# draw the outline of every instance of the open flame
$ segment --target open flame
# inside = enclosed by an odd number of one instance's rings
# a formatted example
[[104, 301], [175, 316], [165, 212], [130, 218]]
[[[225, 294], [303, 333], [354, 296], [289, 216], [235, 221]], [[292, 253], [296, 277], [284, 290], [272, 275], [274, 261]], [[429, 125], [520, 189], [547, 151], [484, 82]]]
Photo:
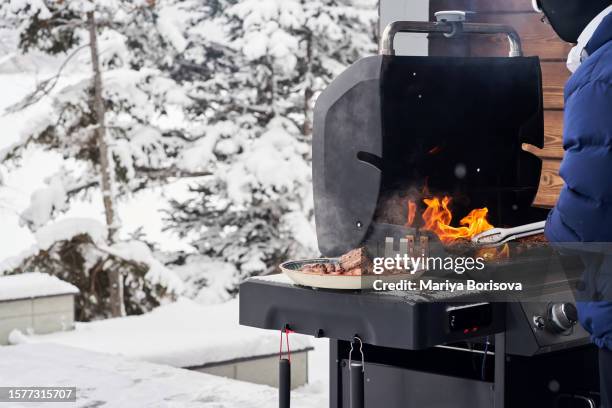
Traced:
[[[467, 216], [460, 220], [460, 227], [455, 227], [451, 226], [453, 216], [449, 207], [452, 200], [449, 196], [445, 196], [441, 198], [436, 197], [423, 199], [426, 208], [422, 215], [424, 225], [420, 228], [434, 232], [443, 243], [448, 244], [452, 243], [460, 239], [471, 240], [474, 236], [495, 227], [487, 221], [488, 208], [473, 209]], [[506, 259], [510, 257], [510, 249], [508, 244], [504, 244], [501, 248], [482, 248], [477, 251], [477, 256], [489, 260]], [[409, 199], [407, 208], [408, 212], [406, 226], [410, 227], [414, 223], [417, 211], [417, 205], [415, 201]]]
[[423, 220], [425, 224], [423, 229], [433, 231], [443, 243], [450, 243], [458, 239], [469, 239], [478, 234], [494, 227], [487, 221], [488, 208], [473, 209], [467, 216], [460, 220], [460, 227], [455, 227], [451, 226], [452, 214], [449, 208], [451, 197], [445, 196], [441, 199], [435, 197], [423, 200], [427, 207], [422, 216]]
[[406, 226], [410, 228], [413, 224], [415, 219], [417, 208], [416, 204], [414, 201], [410, 200], [408, 202], [408, 214]]

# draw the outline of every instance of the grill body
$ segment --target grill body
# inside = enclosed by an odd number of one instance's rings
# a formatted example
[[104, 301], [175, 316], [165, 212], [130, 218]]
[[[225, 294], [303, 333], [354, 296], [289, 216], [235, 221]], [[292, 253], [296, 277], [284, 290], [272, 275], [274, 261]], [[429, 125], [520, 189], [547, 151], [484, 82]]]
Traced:
[[[520, 57], [520, 41], [510, 26], [401, 22], [388, 27], [382, 50], [392, 50], [392, 31], [441, 32], [452, 36], [461, 27], [465, 32], [508, 33], [513, 45], [512, 58], [411, 57], [384, 55], [363, 58], [344, 71], [319, 97], [315, 106], [313, 136], [313, 178], [316, 230], [320, 253], [333, 258], [360, 246], [380, 251], [387, 238], [419, 237], [418, 225], [406, 228], [407, 200], [430, 195], [453, 197], [452, 210], [465, 215], [469, 209], [488, 207], [491, 221], [495, 226], [514, 226], [546, 219], [546, 211], [532, 207], [541, 176], [541, 160], [521, 148], [524, 143], [543, 148], [544, 137], [541, 68], [537, 57]], [[538, 255], [531, 253], [485, 269], [479, 279], [524, 280], [530, 284], [521, 299], [483, 299], [479, 293], [339, 291], [299, 287], [282, 275], [248, 279], [240, 288], [240, 324], [278, 331], [286, 327], [299, 333], [330, 339], [330, 407], [349, 408], [351, 391], [349, 350], [356, 336], [364, 343], [363, 393], [365, 407], [545, 407], [592, 406], [598, 401], [597, 354], [583, 328], [559, 331], [549, 327], [551, 305], [573, 304], [574, 277], [549, 266], [555, 252], [548, 249]], [[428, 235], [430, 253], [444, 254], [444, 249]], [[430, 279], [445, 280], [449, 276], [432, 274]]]

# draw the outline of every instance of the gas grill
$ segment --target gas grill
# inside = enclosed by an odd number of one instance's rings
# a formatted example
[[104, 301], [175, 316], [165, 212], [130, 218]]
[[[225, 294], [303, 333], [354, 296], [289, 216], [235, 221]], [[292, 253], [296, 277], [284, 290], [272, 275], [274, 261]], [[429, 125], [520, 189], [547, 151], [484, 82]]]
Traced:
[[[521, 148], [524, 143], [543, 147], [543, 119], [541, 73], [538, 57], [523, 57], [517, 32], [506, 26], [467, 23], [443, 18], [437, 22], [396, 22], [387, 27], [382, 38], [381, 55], [361, 59], [346, 70], [319, 97], [315, 108], [313, 143], [313, 176], [316, 226], [319, 249], [324, 256], [335, 257], [362, 245], [381, 257], [389, 248], [389, 243], [407, 236], [428, 246], [432, 253], [446, 253], [433, 234], [405, 225], [406, 211], [396, 204], [418, 190], [453, 195], [457, 211], [487, 206], [493, 223], [500, 226], [518, 225], [546, 219], [546, 211], [532, 207], [541, 175], [541, 160]], [[573, 290], [581, 265], [573, 265], [576, 275], [568, 274], [568, 261], [547, 247], [489, 265], [476, 279], [524, 279], [526, 286], [520, 296], [504, 299], [473, 290], [448, 292], [424, 290], [379, 292], [370, 290], [346, 291], [307, 288], [294, 284], [284, 275], [251, 278], [240, 286], [240, 324], [267, 329], [286, 330], [330, 339], [330, 407], [356, 407], [353, 395], [362, 385], [365, 407], [596, 407], [598, 394], [597, 355], [584, 330], [576, 324]], [[414, 57], [393, 55], [393, 36], [399, 32], [426, 32], [434, 35], [507, 34], [511, 47], [510, 58]], [[449, 282], [466, 278], [434, 270], [425, 273], [433, 282]]]

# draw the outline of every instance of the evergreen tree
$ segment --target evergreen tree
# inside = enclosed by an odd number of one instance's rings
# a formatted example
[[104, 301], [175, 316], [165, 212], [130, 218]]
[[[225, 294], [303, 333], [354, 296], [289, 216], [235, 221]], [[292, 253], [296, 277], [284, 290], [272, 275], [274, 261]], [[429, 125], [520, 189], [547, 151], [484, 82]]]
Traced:
[[[80, 315], [87, 319], [106, 314], [117, 316], [124, 313], [123, 284], [128, 284], [128, 312], [141, 312], [158, 303], [167, 294], [173, 295], [178, 286], [168, 270], [161, 268], [138, 242], [128, 243], [135, 252], [117, 250], [127, 243], [118, 241], [115, 233], [121, 225], [113, 205], [117, 197], [164, 178], [180, 174], [173, 161], [185, 140], [181, 126], [167, 126], [167, 110], [186, 101], [179, 85], [164, 73], [177, 50], [163, 37], [163, 20], [159, 19], [154, 1], [92, 0], [11, 0], [0, 5], [3, 20], [19, 26], [19, 47], [22, 52], [36, 51], [66, 57], [57, 74], [41, 82], [34, 91], [18, 104], [10, 108], [8, 114], [31, 113], [31, 127], [20, 141], [2, 154], [0, 162], [19, 164], [22, 152], [32, 145], [59, 152], [68, 160], [78, 164], [49, 176], [46, 187], [34, 193], [29, 207], [21, 215], [23, 222], [36, 232], [55, 228], [47, 225], [53, 217], [69, 208], [71, 199], [92, 189], [99, 189], [104, 204], [106, 238], [102, 241], [92, 237], [89, 230], [74, 223], [62, 224], [71, 233], [55, 233], [56, 242], [43, 244], [6, 270], [13, 273], [36, 269], [60, 275], [67, 280], [77, 283], [82, 290]], [[70, 64], [84, 74], [61, 86], [63, 70]], [[96, 277], [107, 275], [96, 290]], [[158, 279], [161, 272], [167, 279]], [[130, 300], [139, 300], [135, 306]]]
[[173, 209], [167, 216], [170, 228], [192, 242], [199, 254], [180, 257], [176, 262], [195, 272], [185, 278], [194, 280], [202, 279], [201, 273], [222, 262], [236, 275], [226, 277], [225, 288], [234, 292], [236, 283], [248, 276], [269, 273], [286, 257], [311, 255], [315, 252], [314, 233], [311, 227], [312, 214], [310, 166], [310, 149], [311, 113], [317, 94], [349, 64], [362, 57], [377, 52], [377, 12], [375, 0], [356, 2], [337, 0], [304, 1], [294, 0], [208, 0], [190, 3], [192, 20], [184, 37], [191, 39], [183, 54], [177, 56], [175, 78], [191, 84], [189, 96], [194, 103], [185, 107], [191, 122], [200, 124], [202, 135], [193, 146], [183, 150], [179, 165], [188, 170], [207, 170], [212, 175], [194, 188], [195, 198], [173, 203]]

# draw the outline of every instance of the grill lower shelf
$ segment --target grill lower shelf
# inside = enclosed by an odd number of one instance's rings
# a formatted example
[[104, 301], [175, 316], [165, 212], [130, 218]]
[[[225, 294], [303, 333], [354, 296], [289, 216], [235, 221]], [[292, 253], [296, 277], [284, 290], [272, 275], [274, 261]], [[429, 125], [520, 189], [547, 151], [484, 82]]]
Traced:
[[[492, 382], [488, 382], [465, 378], [437, 374], [402, 368], [394, 366], [368, 363], [365, 386], [365, 407], [403, 408], [408, 407], [455, 407], [488, 408], [494, 406], [494, 389]], [[341, 383], [343, 390], [343, 395], [349, 395], [349, 375], [346, 366], [346, 360], [342, 360]], [[349, 404], [346, 400], [344, 405], [348, 408]]]

